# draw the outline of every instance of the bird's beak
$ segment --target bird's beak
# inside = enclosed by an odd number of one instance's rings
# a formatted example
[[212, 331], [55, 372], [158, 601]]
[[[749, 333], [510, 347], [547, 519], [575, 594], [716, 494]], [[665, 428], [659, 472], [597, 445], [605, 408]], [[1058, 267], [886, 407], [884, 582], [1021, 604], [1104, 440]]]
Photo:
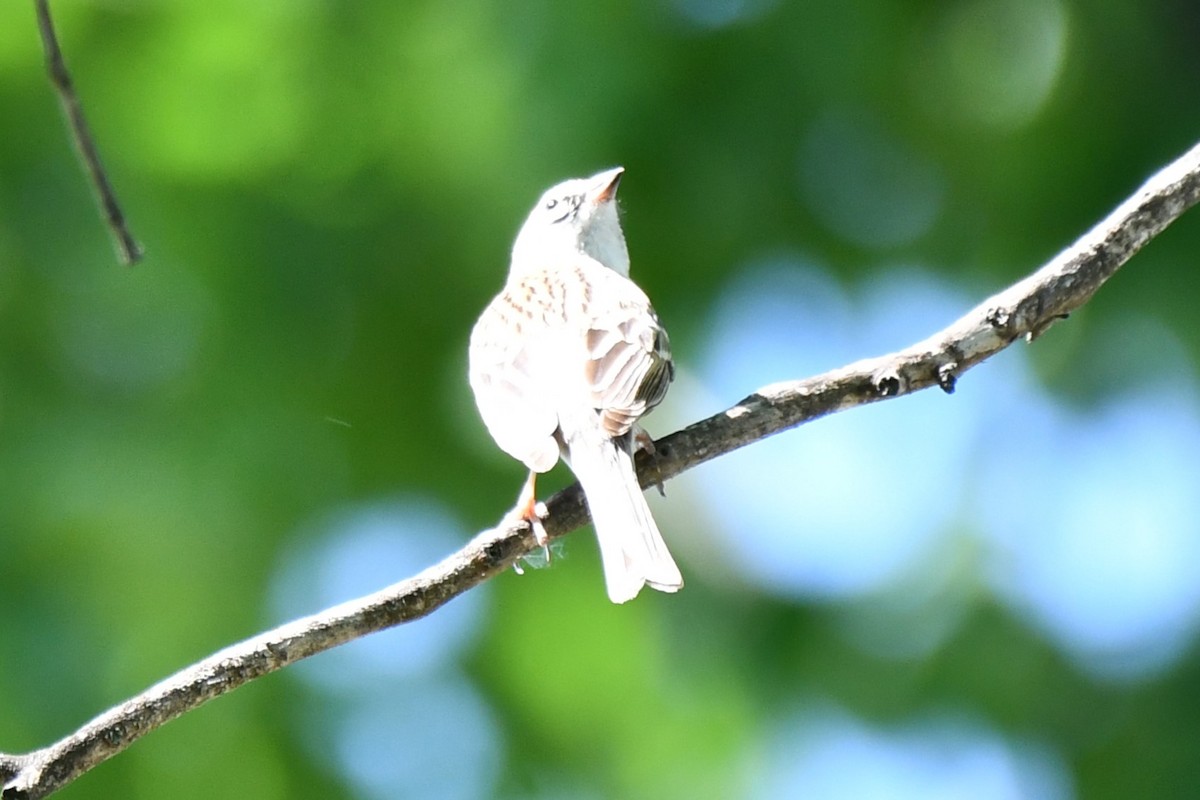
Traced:
[[610, 201], [614, 198], [619, 184], [624, 171], [624, 167], [617, 167], [598, 174], [592, 178], [593, 187], [590, 193], [594, 204], [600, 205]]

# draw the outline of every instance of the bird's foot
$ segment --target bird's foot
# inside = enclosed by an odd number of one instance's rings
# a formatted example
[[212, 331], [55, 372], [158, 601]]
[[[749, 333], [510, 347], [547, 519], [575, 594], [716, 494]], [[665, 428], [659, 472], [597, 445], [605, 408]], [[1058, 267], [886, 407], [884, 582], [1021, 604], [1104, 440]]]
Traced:
[[531, 472], [519, 495], [517, 503], [511, 511], [505, 517], [506, 522], [513, 524], [528, 523], [534, 536], [535, 542], [542, 548], [547, 565], [551, 560], [551, 551], [549, 547], [549, 536], [542, 521], [548, 516], [548, 510], [545, 503], [536, 500], [535, 485], [536, 473]]
[[653, 469], [656, 477], [654, 483], [660, 495], [665, 497], [665, 490], [659, 464], [658, 453], [653, 438], [639, 425], [635, 423], [632, 429], [635, 449], [643, 451], [646, 455], [650, 465]]

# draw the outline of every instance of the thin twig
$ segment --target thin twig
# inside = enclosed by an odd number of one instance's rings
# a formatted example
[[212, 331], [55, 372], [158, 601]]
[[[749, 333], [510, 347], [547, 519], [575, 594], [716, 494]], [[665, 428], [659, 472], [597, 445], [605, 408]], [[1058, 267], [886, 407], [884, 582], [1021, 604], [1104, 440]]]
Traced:
[[142, 250], [129, 230], [125, 218], [103, 165], [61, 52], [50, 13], [48, 0], [35, 0], [38, 25], [45, 53], [46, 67], [52, 84], [58, 95], [70, 128], [77, 152], [97, 196], [105, 222], [114, 238], [120, 260], [126, 265], [136, 264], [142, 256]]
[[[1084, 304], [1132, 255], [1200, 199], [1200, 149], [1198, 145], [1156, 175], [1096, 227], [1038, 271], [981, 304], [947, 328], [906, 349], [806, 379], [764, 387], [731, 408], [656, 442], [655, 468], [642, 464], [643, 486], [670, 478], [705, 461], [823, 415], [937, 386], [950, 393], [960, 374], [1022, 337], [1033, 340], [1055, 322]], [[45, 797], [166, 722], [253, 679], [353, 639], [427, 615], [447, 601], [512, 566], [539, 546], [527, 525], [503, 526], [478, 534], [466, 547], [420, 574], [377, 593], [282, 626], [222, 650], [97, 717], [71, 735], [46, 748], [25, 755], [0, 756], [0, 779], [7, 778], [1, 800]], [[577, 484], [550, 498], [545, 526], [552, 539], [583, 526], [589, 516]]]

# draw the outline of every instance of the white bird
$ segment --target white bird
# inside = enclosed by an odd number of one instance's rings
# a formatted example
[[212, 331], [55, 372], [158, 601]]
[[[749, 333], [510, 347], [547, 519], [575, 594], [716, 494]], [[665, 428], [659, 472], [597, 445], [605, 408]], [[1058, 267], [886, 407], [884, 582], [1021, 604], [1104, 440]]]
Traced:
[[648, 508], [634, 470], [633, 447], [638, 421], [664, 398], [674, 374], [668, 338], [643, 291], [629, 279], [629, 257], [614, 198], [623, 171], [620, 167], [583, 179], [568, 180], [549, 189], [534, 206], [515, 241], [506, 286], [484, 311], [472, 332], [469, 351], [469, 378], [482, 419], [498, 446], [530, 468], [530, 476], [513, 513], [531, 522], [543, 538], [535, 495], [535, 475], [550, 470], [562, 456], [582, 484], [598, 539], [609, 598], [617, 604], [634, 598], [645, 584], [670, 593], [682, 588], [683, 579]]

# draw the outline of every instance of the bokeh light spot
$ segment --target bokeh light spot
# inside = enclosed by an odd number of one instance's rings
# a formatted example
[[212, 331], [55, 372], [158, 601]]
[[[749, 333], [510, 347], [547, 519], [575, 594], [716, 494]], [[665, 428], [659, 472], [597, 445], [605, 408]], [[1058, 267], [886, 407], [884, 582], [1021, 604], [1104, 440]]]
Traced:
[[434, 797], [446, 800], [467, 800], [491, 796], [500, 764], [500, 736], [491, 710], [475, 688], [461, 678], [445, 677], [403, 686], [392, 685], [348, 705], [333, 724], [334, 756], [339, 768], [364, 797], [385, 800], [400, 797]]
[[945, 5], [931, 37], [925, 43], [920, 56], [927, 68], [919, 71], [920, 90], [926, 97], [925, 103], [934, 113], [953, 116], [958, 121], [1002, 131], [1012, 131], [1030, 122], [1044, 106], [1058, 80], [1066, 55], [1068, 39], [1068, 18], [1063, 4], [1054, 0], [973, 0], [969, 2]]
[[[463, 527], [436, 503], [418, 498], [342, 509], [309, 526], [305, 542], [288, 553], [277, 574], [272, 597], [273, 612], [285, 618], [297, 617], [378, 590], [426, 569], [462, 545], [469, 538]], [[436, 616], [421, 619], [355, 641], [296, 665], [296, 674], [315, 685], [334, 690], [351, 690], [363, 683], [387, 677], [436, 674], [459, 656], [474, 638], [483, 622], [486, 587], [470, 592], [439, 610]]]
[[1113, 679], [1143, 678], [1172, 663], [1200, 625], [1200, 587], [1195, 578], [1200, 559], [1200, 539], [1194, 522], [1200, 518], [1200, 496], [1195, 489], [1193, 457], [1200, 448], [1200, 418], [1186, 398], [1194, 392], [1178, 385], [1124, 397], [1091, 414], [1068, 415], [1047, 409], [1029, 426], [1014, 421], [988, 443], [990, 460], [984, 475], [980, 518], [991, 544], [998, 549], [993, 578], [998, 592], [1093, 673]]
[[778, 0], [672, 0], [672, 4], [679, 15], [687, 22], [700, 28], [717, 29], [759, 18], [777, 5]]
[[870, 248], [890, 248], [910, 243], [927, 232], [941, 213], [945, 191], [944, 182], [935, 166], [869, 116], [845, 111], [834, 111], [821, 116], [805, 135], [800, 146], [799, 175], [801, 194], [810, 211], [832, 232], [853, 243]]
[[[1194, 579], [1200, 559], [1200, 495], [1195, 492], [1192, 461], [1200, 446], [1199, 393], [1186, 363], [1160, 363], [1162, 375], [1142, 374], [1145, 390], [1109, 401], [1094, 411], [1061, 404], [1036, 382], [1022, 350], [1008, 350], [962, 381], [952, 400], [933, 390], [835, 415], [728, 455], [706, 467], [697, 477], [726, 566], [763, 590], [793, 598], [823, 598], [845, 602], [843, 632], [850, 641], [877, 655], [916, 658], [952, 634], [978, 585], [985, 585], [1084, 668], [1101, 677], [1133, 680], [1174, 663], [1200, 627], [1200, 585]], [[852, 300], [808, 261], [778, 257], [741, 270], [718, 307], [699, 377], [715, 396], [740, 396], [754, 388], [905, 346], [950, 323], [970, 303], [914, 269], [882, 271]], [[1159, 355], [1184, 352], [1168, 338], [1162, 341]], [[1101, 329], [1096, 342], [1113, 340]]]
[[223, 13], [213, 13], [212, 6], [180, 6], [180, 17], [165, 24], [144, 41], [145, 46], [103, 65], [101, 89], [113, 93], [110, 98], [97, 91], [98, 106], [119, 107], [118, 93], [137, 85], [143, 108], [154, 109], [154, 124], [130, 124], [122, 130], [128, 152], [138, 152], [140, 166], [174, 178], [218, 183], [253, 179], [295, 158], [310, 121], [303, 49], [295, 47], [296, 36], [313, 4], [270, 2], [247, 5], [223, 2]]
[[73, 269], [71, 277], [56, 275], [60, 307], [54, 317], [61, 352], [69, 372], [94, 384], [126, 390], [147, 390], [184, 373], [194, 362], [204, 331], [211, 321], [212, 305], [206, 289], [188, 271], [167, 266], [136, 275]]
[[[956, 495], [946, 492], [965, 467], [977, 404], [964, 392], [953, 402], [932, 392], [856, 410], [854, 415], [834, 415], [794, 433], [774, 437], [720, 459], [701, 472], [719, 536], [725, 538], [734, 564], [755, 581], [785, 595], [843, 597], [877, 591], [917, 566], [938, 542], [958, 505]], [[810, 264], [778, 260], [742, 271], [717, 310], [701, 378], [719, 396], [735, 396], [757, 386], [826, 369], [868, 352], [884, 337], [894, 346], [916, 340], [950, 319], [965, 303], [935, 282], [916, 272], [883, 279], [886, 284], [858, 309]], [[855, 328], [856, 319], [872, 321]]]
[[1047, 748], [1019, 741], [1010, 741], [976, 721], [948, 715], [935, 716], [895, 728], [877, 728], [864, 723], [835, 708], [810, 708], [781, 723], [768, 743], [764, 762], [756, 768], [754, 798], [813, 797], [825, 800], [883, 798], [890, 800], [970, 798], [977, 800], [1066, 800], [1073, 796], [1070, 779], [1059, 756]]

